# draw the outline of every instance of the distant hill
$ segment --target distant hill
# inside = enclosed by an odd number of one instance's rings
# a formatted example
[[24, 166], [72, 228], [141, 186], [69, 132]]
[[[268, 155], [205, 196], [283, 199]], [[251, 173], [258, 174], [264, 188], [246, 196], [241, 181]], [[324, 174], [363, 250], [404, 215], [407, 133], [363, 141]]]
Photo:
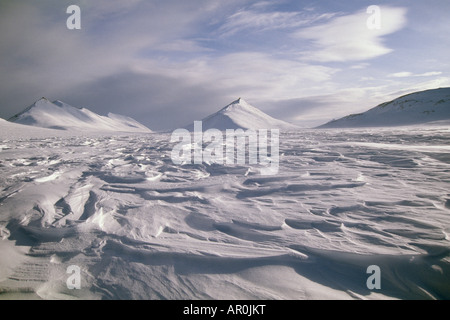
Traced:
[[429, 123], [446, 120], [450, 120], [450, 88], [440, 88], [436, 89], [412, 93], [382, 104], [363, 113], [350, 115], [336, 120], [331, 121], [317, 128], [334, 128], [357, 127], [383, 127], [412, 125]]
[[7, 120], [9, 121], [20, 124], [44, 128], [63, 130], [75, 130], [96, 131], [137, 132], [151, 132], [151, 130], [130, 117], [123, 116], [110, 113], [108, 116], [101, 116], [85, 108], [77, 108], [58, 100], [52, 102], [45, 98], [41, 98], [23, 111]]
[[[203, 130], [215, 128], [223, 131], [227, 129], [270, 129], [293, 130], [299, 129], [299, 127], [281, 120], [276, 119], [266, 114], [248, 103], [244, 99], [239, 98], [219, 111], [203, 119], [202, 124]], [[195, 130], [193, 124], [186, 126], [186, 129], [191, 131]]]

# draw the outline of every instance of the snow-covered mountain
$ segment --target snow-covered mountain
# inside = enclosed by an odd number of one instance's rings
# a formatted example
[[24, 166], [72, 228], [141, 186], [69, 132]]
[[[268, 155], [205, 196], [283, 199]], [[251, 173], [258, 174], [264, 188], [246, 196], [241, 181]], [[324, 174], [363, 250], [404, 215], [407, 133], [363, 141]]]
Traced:
[[12, 122], [38, 127], [63, 130], [107, 131], [136, 132], [151, 132], [151, 130], [130, 117], [109, 113], [108, 116], [101, 116], [85, 108], [77, 108], [58, 100], [52, 102], [45, 98], [41, 98], [23, 111], [8, 120]]
[[[239, 98], [219, 111], [203, 119], [202, 124], [203, 130], [207, 130], [213, 128], [221, 130], [232, 129], [270, 129], [293, 130], [299, 129], [299, 127], [281, 120], [276, 119], [266, 114], [248, 103], [244, 99]], [[194, 129], [193, 123], [185, 128], [191, 131]]]
[[319, 127], [320, 128], [366, 127], [399, 126], [429, 123], [446, 120], [450, 120], [450, 88], [440, 88], [426, 91], [417, 92], [403, 96], [392, 101], [384, 103], [364, 113], [350, 115], [337, 120], [331, 121]]

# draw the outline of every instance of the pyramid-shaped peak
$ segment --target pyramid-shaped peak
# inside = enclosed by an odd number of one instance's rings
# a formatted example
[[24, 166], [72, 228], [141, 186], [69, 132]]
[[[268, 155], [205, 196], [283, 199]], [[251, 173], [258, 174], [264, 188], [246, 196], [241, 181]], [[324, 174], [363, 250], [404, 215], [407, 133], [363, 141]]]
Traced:
[[[272, 117], [246, 102], [243, 98], [239, 98], [217, 112], [202, 119], [202, 126], [203, 130], [214, 129], [224, 130], [231, 129], [275, 129], [294, 130], [299, 128], [294, 125]], [[190, 131], [194, 131], [194, 124], [184, 127]]]
[[257, 109], [251, 105], [243, 99], [242, 98], [238, 98], [238, 99], [234, 101], [222, 109], [224, 111], [244, 108], [251, 109]]
[[23, 111], [26, 111], [36, 107], [40, 107], [47, 106], [53, 103], [48, 99], [45, 97], [43, 97], [41, 98], [35, 102], [25, 110]]
[[31, 105], [26, 108], [22, 111], [8, 119], [8, 121], [16, 122], [17, 120], [30, 112], [34, 112], [34, 110], [41, 110], [51, 108], [55, 106], [45, 97], [42, 97]]
[[44, 97], [41, 98], [36, 101], [35, 102], [32, 106], [35, 106], [45, 104], [53, 104], [48, 98]]
[[42, 103], [51, 103], [50, 100], [45, 97], [43, 97], [41, 98], [34, 103], [33, 105], [36, 105]]
[[236, 104], [248, 104], [244, 99], [240, 98], [238, 98], [238, 99], [232, 102], [231, 105]]

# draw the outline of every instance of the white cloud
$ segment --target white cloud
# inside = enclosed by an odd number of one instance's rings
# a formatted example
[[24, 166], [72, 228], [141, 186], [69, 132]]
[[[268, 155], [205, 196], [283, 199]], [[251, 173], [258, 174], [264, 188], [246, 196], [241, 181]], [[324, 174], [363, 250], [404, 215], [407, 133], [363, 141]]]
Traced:
[[334, 62], [357, 61], [367, 60], [390, 53], [392, 50], [383, 44], [383, 37], [400, 30], [406, 25], [406, 8], [381, 7], [381, 28], [372, 30], [367, 27], [367, 21], [370, 17], [365, 10], [349, 15], [337, 17], [326, 23], [320, 25], [304, 28], [296, 32], [293, 36], [299, 39], [310, 40], [314, 49], [302, 53], [303, 59], [314, 61], [329, 62]]
[[388, 75], [388, 77], [399, 78], [401, 78], [413, 76], [413, 73], [411, 72], [397, 72], [399, 73], [395, 73]]
[[357, 64], [350, 66], [350, 69], [356, 70], [357, 69], [365, 69], [371, 65], [368, 63], [360, 63], [358, 64]]
[[411, 78], [411, 81], [405, 82], [409, 79], [402, 79], [397, 83], [392, 83], [389, 87], [389, 91], [385, 89], [387, 100], [391, 100], [396, 98], [399, 96], [409, 93], [439, 88], [440, 87], [450, 87], [450, 77], [437, 77], [437, 78], [420, 82], [416, 82], [422, 78]]
[[389, 74], [388, 77], [394, 78], [398, 78], [417, 77], [426, 77], [437, 76], [442, 74], [442, 72], [432, 71], [434, 72], [428, 72], [419, 74], [415, 74], [411, 72], [401, 72]]

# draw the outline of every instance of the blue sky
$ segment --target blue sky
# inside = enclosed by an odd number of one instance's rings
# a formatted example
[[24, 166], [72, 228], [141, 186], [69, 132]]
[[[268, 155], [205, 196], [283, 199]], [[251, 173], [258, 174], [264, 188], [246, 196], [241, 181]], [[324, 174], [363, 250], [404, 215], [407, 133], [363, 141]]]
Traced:
[[[112, 112], [131, 116], [155, 130], [170, 130], [202, 118], [216, 111], [239, 97], [275, 117], [307, 127], [321, 124], [331, 119], [362, 111], [408, 92], [450, 86], [450, 38], [449, 34], [450, 2], [446, 0], [414, 1], [297, 1], [194, 0], [150, 1], [146, 0], [38, 1], [0, 1], [0, 117], [8, 118], [43, 96], [54, 100], [59, 99], [73, 105], [86, 107], [101, 114]], [[81, 30], [68, 30], [66, 8], [74, 3], [81, 8]], [[380, 8], [380, 29], [369, 29], [367, 8], [374, 4]]]

